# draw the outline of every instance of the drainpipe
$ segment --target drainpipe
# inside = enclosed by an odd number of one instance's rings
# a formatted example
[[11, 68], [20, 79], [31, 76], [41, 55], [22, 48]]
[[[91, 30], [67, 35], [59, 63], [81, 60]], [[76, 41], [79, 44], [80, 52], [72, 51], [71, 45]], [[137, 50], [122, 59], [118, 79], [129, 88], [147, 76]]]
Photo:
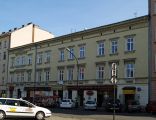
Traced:
[[152, 25], [151, 20], [151, 0], [148, 0], [148, 104], [150, 102], [151, 98], [151, 87], [152, 73], [152, 51], [153, 53], [152, 48], [152, 28], [150, 27], [152, 27], [151, 23]]

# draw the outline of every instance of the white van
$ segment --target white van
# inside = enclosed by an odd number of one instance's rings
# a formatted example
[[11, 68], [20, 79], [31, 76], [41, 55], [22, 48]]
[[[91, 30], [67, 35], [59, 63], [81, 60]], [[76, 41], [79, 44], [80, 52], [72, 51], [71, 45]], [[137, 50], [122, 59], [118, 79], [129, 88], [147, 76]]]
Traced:
[[42, 120], [46, 117], [50, 117], [52, 115], [51, 111], [45, 108], [41, 107], [39, 107], [27, 101], [22, 99], [8, 98], [0, 98], [0, 120], [2, 120], [8, 117], [14, 117], [27, 118], [31, 117], [32, 118], [36, 118], [38, 120]]

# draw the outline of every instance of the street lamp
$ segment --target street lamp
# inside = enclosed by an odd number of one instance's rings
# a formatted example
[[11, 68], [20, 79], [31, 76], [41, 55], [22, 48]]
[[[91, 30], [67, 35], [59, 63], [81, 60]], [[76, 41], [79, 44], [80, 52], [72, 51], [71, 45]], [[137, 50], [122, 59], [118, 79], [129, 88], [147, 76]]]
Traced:
[[77, 91], [77, 101], [78, 99], [78, 90], [79, 90], [78, 86], [78, 82], [79, 76], [78, 78], [79, 74], [79, 65], [77, 57], [76, 58], [75, 54], [72, 53], [69, 48], [66, 48], [67, 51], [71, 54], [72, 54], [76, 61], [77, 71], [77, 85], [76, 83]]

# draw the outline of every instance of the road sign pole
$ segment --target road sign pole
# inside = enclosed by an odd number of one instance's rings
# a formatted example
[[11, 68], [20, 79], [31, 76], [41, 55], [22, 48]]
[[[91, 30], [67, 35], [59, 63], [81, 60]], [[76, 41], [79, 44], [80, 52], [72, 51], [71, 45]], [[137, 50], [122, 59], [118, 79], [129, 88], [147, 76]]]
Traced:
[[112, 69], [111, 73], [112, 73], [111, 81], [113, 85], [113, 91], [114, 95], [113, 98], [114, 102], [113, 109], [113, 120], [115, 120], [115, 113], [116, 115], [115, 111], [116, 113], [115, 108], [115, 100], [116, 94], [115, 96], [116, 90], [115, 89], [117, 81], [116, 77], [117, 75], [117, 69], [116, 71], [117, 67], [116, 63], [112, 63]]

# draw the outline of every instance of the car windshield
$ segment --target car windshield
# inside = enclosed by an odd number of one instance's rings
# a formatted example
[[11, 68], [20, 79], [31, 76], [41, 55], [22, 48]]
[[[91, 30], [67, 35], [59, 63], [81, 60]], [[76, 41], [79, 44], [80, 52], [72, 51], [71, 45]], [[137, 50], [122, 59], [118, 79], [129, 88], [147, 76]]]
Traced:
[[70, 100], [62, 100], [62, 102], [70, 102]]
[[95, 101], [87, 101], [86, 104], [95, 104]]

